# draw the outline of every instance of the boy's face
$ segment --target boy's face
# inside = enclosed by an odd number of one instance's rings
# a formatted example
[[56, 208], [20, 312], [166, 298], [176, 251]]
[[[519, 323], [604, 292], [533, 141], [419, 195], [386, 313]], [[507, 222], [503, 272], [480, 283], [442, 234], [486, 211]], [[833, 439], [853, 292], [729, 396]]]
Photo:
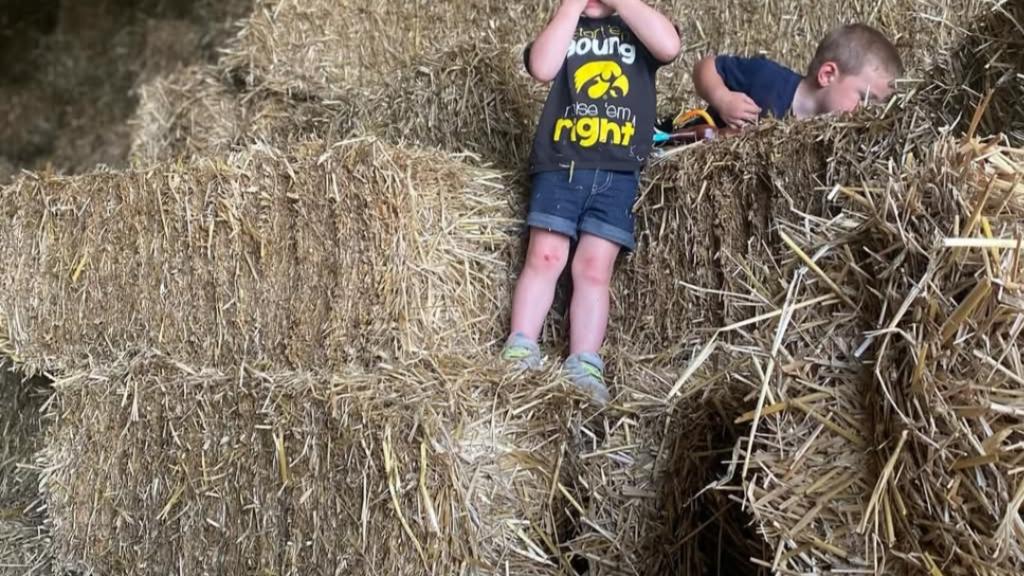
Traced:
[[586, 8], [584, 9], [584, 13], [587, 17], [594, 18], [603, 18], [613, 14], [613, 9], [605, 4], [600, 0], [588, 0]]
[[819, 70], [818, 81], [821, 88], [819, 95], [820, 113], [853, 111], [864, 103], [877, 103], [886, 101], [892, 94], [894, 77], [882, 66], [871, 61], [857, 74], [842, 74], [835, 63], [827, 62]]

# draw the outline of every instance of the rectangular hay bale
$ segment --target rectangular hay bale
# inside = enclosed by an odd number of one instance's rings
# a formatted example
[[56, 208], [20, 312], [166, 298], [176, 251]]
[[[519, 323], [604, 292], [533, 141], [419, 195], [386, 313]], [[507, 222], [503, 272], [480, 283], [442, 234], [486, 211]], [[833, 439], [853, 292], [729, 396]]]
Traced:
[[418, 354], [431, 349], [478, 349], [503, 336], [511, 239], [517, 226], [501, 173], [470, 167], [443, 154], [404, 150], [367, 139], [325, 146], [310, 144], [285, 151], [261, 148], [189, 164], [169, 163], [123, 172], [104, 172], [72, 178], [27, 177], [0, 192], [6, 226], [0, 232], [0, 253], [9, 265], [0, 270], [0, 315], [6, 318], [8, 347], [28, 371], [59, 370], [84, 362], [107, 363], [135, 350], [156, 348], [174, 357], [216, 367], [256, 361], [296, 367], [331, 366]]
[[551, 512], [554, 483], [563, 456], [565, 427], [575, 405], [565, 397], [560, 381], [546, 376], [523, 378], [463, 360], [435, 358], [432, 364], [339, 372], [262, 372], [251, 367], [231, 372], [195, 369], [158, 356], [144, 356], [114, 367], [58, 380], [45, 486], [58, 558], [67, 565], [106, 574], [165, 574], [169, 566], [182, 573], [253, 574], [553, 574], [558, 572], [556, 523]]

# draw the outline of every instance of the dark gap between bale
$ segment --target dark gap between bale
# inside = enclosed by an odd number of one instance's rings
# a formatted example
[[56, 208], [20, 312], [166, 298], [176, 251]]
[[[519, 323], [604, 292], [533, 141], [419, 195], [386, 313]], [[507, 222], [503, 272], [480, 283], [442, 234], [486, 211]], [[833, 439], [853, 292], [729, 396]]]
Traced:
[[31, 76], [32, 72], [30, 55], [36, 50], [39, 38], [51, 34], [58, 26], [60, 0], [9, 0], [5, 5], [5, 9], [0, 16], [0, 84], [15, 84]]
[[39, 488], [39, 453], [43, 448], [47, 424], [43, 411], [53, 392], [48, 379], [43, 377], [27, 378], [13, 370], [7, 361], [0, 361], [0, 574], [43, 574], [49, 572], [51, 560], [49, 529], [45, 526], [46, 511]]
[[43, 407], [52, 394], [49, 379], [42, 377], [27, 378], [13, 370], [9, 363], [0, 363], [0, 386], [3, 392], [0, 404], [0, 461], [0, 516], [14, 515], [31, 511], [32, 505], [38, 498], [37, 473], [34, 463], [35, 453], [41, 448], [46, 426], [42, 412]]
[[760, 575], [769, 573], [764, 567], [754, 563], [751, 559], [764, 560], [769, 552], [763, 538], [755, 529], [753, 518], [742, 509], [742, 492], [734, 483], [738, 464], [736, 447], [746, 428], [733, 423], [738, 407], [733, 405], [737, 399], [717, 394], [700, 400], [680, 402], [675, 409], [679, 414], [679, 428], [673, 431], [671, 459], [668, 469], [664, 472], [661, 490], [668, 513], [665, 530], [644, 574], [715, 574]]
[[715, 563], [753, 573], [748, 557], [763, 558], [763, 546], [750, 527], [751, 521], [729, 498], [728, 486], [723, 490], [710, 490], [708, 486], [735, 471], [730, 462], [735, 432], [729, 422], [742, 410], [737, 392], [721, 386], [724, 374], [704, 373], [679, 397], [666, 402], [675, 377], [628, 358], [615, 358], [612, 365], [613, 392], [616, 396], [611, 410], [580, 422], [563, 472], [561, 489], [566, 495], [563, 513], [574, 523], [560, 552], [569, 562], [595, 576], [622, 575], [715, 574]]

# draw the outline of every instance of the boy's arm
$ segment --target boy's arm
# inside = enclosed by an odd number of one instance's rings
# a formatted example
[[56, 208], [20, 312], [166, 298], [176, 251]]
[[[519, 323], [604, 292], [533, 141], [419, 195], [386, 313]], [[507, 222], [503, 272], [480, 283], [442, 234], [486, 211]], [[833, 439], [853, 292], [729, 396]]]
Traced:
[[555, 78], [563, 66], [580, 17], [587, 5], [587, 0], [562, 0], [561, 4], [545, 28], [534, 41], [529, 49], [529, 53], [527, 65], [529, 73], [537, 80], [543, 82], [550, 82]]
[[693, 78], [696, 93], [715, 109], [728, 127], [739, 129], [749, 124], [756, 122], [762, 109], [745, 93], [731, 90], [719, 73], [716, 64], [716, 55], [713, 54], [700, 59], [694, 67]]
[[619, 15], [644, 45], [654, 58], [663, 63], [668, 63], [674, 60], [680, 52], [681, 42], [678, 31], [671, 21], [654, 8], [650, 6], [643, 0], [601, 0], [604, 4], [617, 11]]

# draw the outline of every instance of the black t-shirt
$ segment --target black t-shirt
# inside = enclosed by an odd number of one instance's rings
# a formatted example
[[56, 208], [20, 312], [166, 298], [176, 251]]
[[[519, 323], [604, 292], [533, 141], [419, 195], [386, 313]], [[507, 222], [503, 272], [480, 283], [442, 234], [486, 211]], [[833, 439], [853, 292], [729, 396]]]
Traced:
[[[530, 160], [530, 173], [574, 168], [634, 171], [642, 167], [651, 149], [656, 112], [655, 78], [657, 69], [664, 64], [652, 56], [619, 16], [593, 19], [582, 16], [579, 22], [564, 65], [553, 82], [538, 127]], [[531, 44], [523, 55], [528, 68]]]
[[[716, 58], [715, 62], [716, 70], [729, 90], [746, 94], [762, 109], [761, 116], [773, 116], [780, 119], [784, 118], [791, 109], [795, 94], [802, 78], [799, 74], [773, 61], [763, 57], [747, 58], [724, 55]], [[716, 110], [711, 109], [710, 113], [719, 127], [724, 125]]]

